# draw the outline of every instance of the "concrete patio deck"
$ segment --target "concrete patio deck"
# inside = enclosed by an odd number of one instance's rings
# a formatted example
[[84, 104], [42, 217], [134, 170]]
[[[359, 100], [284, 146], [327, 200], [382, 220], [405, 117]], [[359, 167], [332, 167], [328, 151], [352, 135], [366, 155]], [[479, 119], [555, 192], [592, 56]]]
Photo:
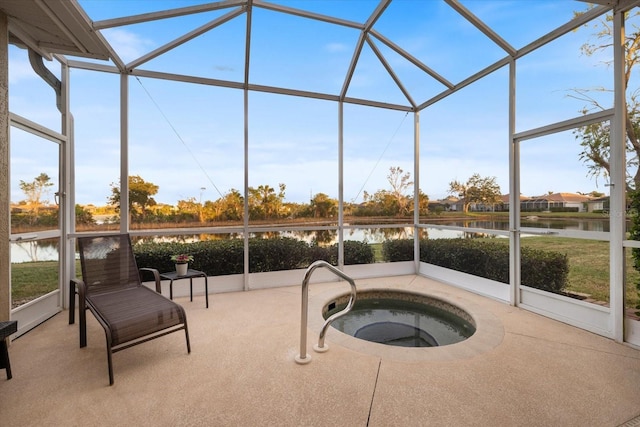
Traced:
[[92, 316], [88, 315], [88, 346], [81, 350], [78, 345], [78, 325], [69, 325], [64, 311], [12, 343], [9, 349], [14, 379], [7, 381], [0, 370], [0, 426], [152, 425], [163, 426], [604, 426], [640, 425], [640, 351], [547, 318], [418, 276], [405, 276], [357, 280], [358, 287], [378, 287], [419, 290], [455, 302], [470, 312], [478, 322], [478, 333], [463, 343], [432, 349], [389, 348], [348, 337], [330, 328], [326, 340], [331, 350], [322, 354], [311, 350], [319, 335], [319, 308], [332, 295], [348, 291], [345, 282], [311, 284], [308, 346], [312, 361], [304, 366], [293, 362], [299, 351], [300, 325], [300, 286], [210, 295], [210, 308], [206, 310], [203, 296], [176, 299], [187, 309], [192, 351], [187, 355], [183, 333], [176, 333], [114, 354], [115, 385], [109, 387], [103, 331]]

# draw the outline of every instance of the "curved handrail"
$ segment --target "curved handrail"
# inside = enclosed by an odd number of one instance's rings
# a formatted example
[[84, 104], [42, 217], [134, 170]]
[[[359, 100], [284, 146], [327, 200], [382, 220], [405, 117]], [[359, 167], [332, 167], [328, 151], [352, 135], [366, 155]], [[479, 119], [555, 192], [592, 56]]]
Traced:
[[350, 311], [354, 304], [356, 299], [356, 286], [353, 279], [326, 261], [319, 260], [312, 263], [307, 269], [302, 284], [301, 324], [300, 347], [300, 353], [295, 359], [298, 364], [305, 364], [311, 362], [311, 357], [307, 352], [306, 348], [307, 342], [308, 302], [308, 295], [309, 281], [312, 273], [319, 267], [325, 267], [341, 278], [349, 282], [351, 287], [351, 292], [350, 299], [346, 307], [338, 313], [335, 313], [326, 320], [321, 330], [319, 337], [318, 345], [313, 348], [320, 353], [329, 349], [324, 343], [326, 332], [329, 326], [334, 320]]

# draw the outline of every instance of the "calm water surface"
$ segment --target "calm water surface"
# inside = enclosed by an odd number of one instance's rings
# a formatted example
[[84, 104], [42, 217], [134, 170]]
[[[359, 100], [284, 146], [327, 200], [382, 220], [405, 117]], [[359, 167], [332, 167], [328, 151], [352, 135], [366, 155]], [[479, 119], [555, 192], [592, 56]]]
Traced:
[[[11, 247], [11, 263], [57, 260], [59, 256], [57, 243], [55, 239], [44, 241], [12, 242]], [[601, 219], [578, 220], [572, 219], [562, 220], [530, 219], [522, 218], [521, 226], [548, 229], [558, 229], [603, 232], [609, 232], [609, 218]], [[389, 239], [404, 239], [413, 237], [413, 227], [376, 228], [362, 226], [362, 228], [352, 229], [345, 229], [344, 239], [370, 243], [381, 243]], [[281, 236], [299, 239], [310, 243], [315, 241], [325, 245], [337, 243], [337, 231], [329, 230], [319, 231], [295, 231], [268, 233], [257, 233], [251, 237]], [[456, 220], [438, 223], [444, 226], [451, 226], [471, 228], [481, 228], [493, 230], [508, 230], [508, 221], [490, 220]], [[468, 234], [463, 231], [445, 230], [434, 228], [426, 228], [427, 236], [432, 239], [447, 238], [463, 238]], [[186, 242], [199, 240], [199, 235], [187, 235], [179, 237], [165, 237], [158, 239], [164, 241], [177, 241]], [[239, 235], [228, 235], [227, 238], [237, 238]]]

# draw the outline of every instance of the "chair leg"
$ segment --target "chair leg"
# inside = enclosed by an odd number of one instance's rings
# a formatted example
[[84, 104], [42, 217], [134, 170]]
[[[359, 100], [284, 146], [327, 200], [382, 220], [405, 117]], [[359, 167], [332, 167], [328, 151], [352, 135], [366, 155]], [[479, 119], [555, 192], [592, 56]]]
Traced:
[[9, 357], [8, 351], [8, 347], [5, 339], [0, 340], [0, 369], [4, 368], [6, 371], [7, 380], [11, 380], [12, 376]]
[[75, 323], [75, 302], [76, 290], [75, 283], [71, 280], [69, 287], [69, 323], [70, 325]]
[[192, 352], [191, 351], [189, 335], [188, 330], [186, 323], [185, 324], [185, 331], [186, 341], [188, 353]]
[[114, 384], [114, 378], [112, 360], [112, 351], [111, 346], [109, 342], [107, 342], [107, 352], [108, 366], [109, 378], [110, 386]]
[[87, 341], [86, 318], [86, 310], [81, 306], [79, 309], [79, 317], [80, 347], [82, 348], [87, 346]]

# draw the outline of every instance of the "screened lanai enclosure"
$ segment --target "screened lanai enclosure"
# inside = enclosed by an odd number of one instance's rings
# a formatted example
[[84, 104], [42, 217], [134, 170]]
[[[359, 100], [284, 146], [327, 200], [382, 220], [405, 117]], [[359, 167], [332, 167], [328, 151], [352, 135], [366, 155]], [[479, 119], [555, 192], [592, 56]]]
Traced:
[[[177, 1], [0, 0], [1, 167], [0, 198], [3, 207], [0, 276], [0, 320], [15, 319], [22, 334], [67, 307], [67, 284], [76, 274], [76, 237], [123, 231], [139, 242], [232, 241], [240, 247], [237, 272], [214, 275], [210, 292], [241, 291], [300, 284], [305, 268], [255, 269], [253, 240], [293, 239], [314, 247], [333, 247], [336, 253], [334, 264], [354, 279], [412, 274], [429, 277], [620, 341], [640, 346], [640, 323], [636, 314], [638, 273], [633, 268], [633, 249], [640, 246], [630, 235], [633, 213], [627, 209], [638, 166], [636, 139], [638, 102], [636, 1], [523, 0], [361, 1]], [[509, 248], [500, 259], [508, 274], [500, 281], [429, 262], [424, 241], [471, 239], [500, 243]], [[529, 247], [568, 255], [570, 290], [555, 292], [530, 286], [522, 256]], [[454, 191], [456, 183], [471, 189], [472, 177], [495, 183], [492, 197]], [[384, 246], [391, 242], [409, 242], [409, 256], [391, 258]], [[354, 261], [349, 248], [357, 242], [375, 255], [366, 262]], [[545, 219], [542, 210], [566, 211], [562, 225]], [[548, 208], [527, 212], [529, 200], [545, 200]], [[593, 280], [604, 284], [595, 291], [580, 287]], [[581, 259], [599, 250], [598, 265]], [[319, 273], [313, 280], [334, 280]]]

